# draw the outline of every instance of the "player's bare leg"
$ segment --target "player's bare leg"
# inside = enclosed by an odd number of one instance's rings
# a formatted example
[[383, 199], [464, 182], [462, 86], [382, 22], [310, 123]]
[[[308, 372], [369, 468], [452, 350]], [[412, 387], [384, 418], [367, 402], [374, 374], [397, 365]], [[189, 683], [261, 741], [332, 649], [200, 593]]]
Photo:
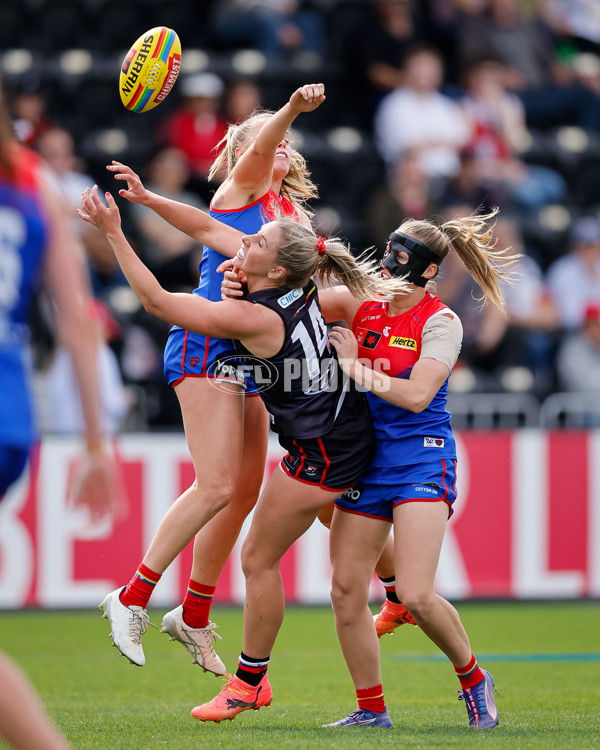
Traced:
[[[194, 557], [188, 590], [184, 603], [164, 615], [161, 630], [185, 646], [191, 654], [193, 663], [198, 664], [206, 671], [219, 675], [225, 674], [225, 666], [215, 651], [215, 642], [221, 638], [216, 632], [217, 625], [209, 619], [211, 600], [219, 577], [237, 539], [245, 518], [257, 502], [263, 478], [268, 442], [268, 417], [260, 397], [244, 397], [244, 439], [239, 481], [231, 502], [211, 519], [197, 534], [194, 543]], [[204, 596], [196, 596], [193, 592], [199, 589], [204, 592]]]
[[162, 573], [183, 548], [209, 520], [232, 500], [239, 477], [242, 451], [242, 434], [244, 397], [240, 388], [234, 393], [221, 390], [205, 378], [186, 378], [174, 387], [181, 406], [185, 433], [196, 476], [194, 483], [177, 499], [164, 516], [142, 562], [151, 569]]
[[244, 521], [258, 500], [263, 479], [268, 445], [268, 416], [262, 400], [258, 397], [245, 397], [244, 438], [239, 481], [231, 502], [199, 531], [194, 541], [194, 555], [191, 578], [209, 585], [215, 586], [236, 541]]
[[308, 486], [285, 475], [280, 469], [276, 469], [271, 476], [255, 510], [252, 524], [242, 550], [242, 565], [246, 579], [246, 592], [244, 612], [244, 653], [256, 657], [270, 654], [283, 619], [285, 603], [280, 567], [281, 557], [289, 548], [312, 524], [320, 508], [331, 500], [332, 493], [317, 486]]
[[374, 569], [389, 536], [390, 522], [374, 519], [370, 519], [336, 509], [333, 518], [330, 536], [330, 549], [332, 572], [332, 601], [338, 638], [356, 690], [367, 688], [381, 683], [379, 645], [369, 605], [369, 589]]
[[434, 579], [448, 516], [447, 506], [442, 502], [429, 503], [413, 502], [399, 505], [394, 510], [396, 589], [398, 596], [410, 611], [416, 622], [430, 639], [444, 652], [453, 665], [462, 687], [460, 696], [466, 703], [470, 727], [474, 729], [490, 729], [498, 725], [498, 710], [493, 698], [494, 682], [489, 672], [480, 668], [471, 650], [469, 640], [456, 609], [434, 591]]
[[202, 721], [221, 721], [234, 718], [239, 712], [271, 705], [272, 693], [266, 671], [272, 649], [284, 617], [285, 603], [280, 567], [281, 557], [289, 548], [312, 524], [320, 508], [330, 501], [331, 493], [316, 486], [311, 487], [292, 479], [277, 468], [271, 476], [255, 510], [251, 527], [242, 550], [242, 565], [246, 579], [246, 594], [244, 610], [244, 630], [243, 649], [240, 662], [260, 672], [258, 684], [253, 684], [233, 675], [215, 698], [193, 709], [192, 715]]
[[[206, 379], [186, 378], [174, 388], [181, 404], [186, 436], [196, 475], [194, 482], [173, 504], [162, 519], [136, 574], [126, 589], [121, 588], [109, 593], [100, 606], [104, 617], [109, 620], [114, 646], [135, 665], [144, 666], [145, 660], [141, 639], [148, 626], [148, 617], [145, 609], [155, 583], [166, 568], [194, 536], [201, 527], [230, 502], [238, 479], [242, 449], [243, 395], [238, 387], [235, 392], [226, 392], [216, 387]], [[225, 673], [220, 659], [212, 669], [219, 673]], [[139, 590], [133, 595], [129, 590], [139, 577]]]
[[448, 506], [442, 502], [429, 503], [419, 502], [409, 502], [398, 505], [394, 510], [395, 563], [396, 590], [398, 597], [409, 610], [417, 623], [434, 643], [445, 653], [454, 665], [466, 665], [472, 655], [469, 640], [455, 608], [434, 591], [434, 580], [448, 517]]
[[369, 519], [336, 509], [333, 516], [330, 538], [330, 550], [332, 569], [332, 600], [338, 637], [356, 692], [358, 708], [341, 719], [323, 726], [337, 729], [367, 727], [392, 728], [392, 723], [385, 706], [381, 676], [379, 646], [373, 620], [368, 604], [370, 583], [374, 569], [389, 536], [390, 523], [376, 519]]

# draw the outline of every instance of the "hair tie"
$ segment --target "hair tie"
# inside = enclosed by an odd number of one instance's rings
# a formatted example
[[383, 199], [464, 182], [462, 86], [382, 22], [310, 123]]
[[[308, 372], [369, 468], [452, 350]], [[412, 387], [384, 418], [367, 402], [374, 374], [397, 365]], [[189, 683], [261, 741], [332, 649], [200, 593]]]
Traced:
[[317, 252], [321, 255], [325, 255], [326, 251], [326, 242], [325, 238], [321, 236], [317, 236], [316, 247]]

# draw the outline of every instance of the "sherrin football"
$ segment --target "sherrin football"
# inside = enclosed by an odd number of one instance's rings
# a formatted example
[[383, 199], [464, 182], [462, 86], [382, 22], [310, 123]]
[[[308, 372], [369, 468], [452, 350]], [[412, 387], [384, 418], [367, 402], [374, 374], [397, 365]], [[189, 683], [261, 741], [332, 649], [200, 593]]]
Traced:
[[151, 29], [138, 38], [125, 57], [121, 70], [119, 84], [121, 100], [126, 108], [137, 113], [149, 111], [165, 99], [177, 79], [181, 65], [181, 45], [178, 35], [172, 30], [163, 26], [159, 26]]

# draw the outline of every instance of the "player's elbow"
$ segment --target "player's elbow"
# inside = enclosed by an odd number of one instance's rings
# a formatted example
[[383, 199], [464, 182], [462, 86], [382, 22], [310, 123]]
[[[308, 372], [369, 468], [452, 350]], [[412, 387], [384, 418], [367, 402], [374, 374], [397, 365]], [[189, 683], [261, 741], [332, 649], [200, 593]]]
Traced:
[[422, 391], [419, 389], [411, 393], [409, 398], [404, 406], [406, 409], [414, 413], [421, 413], [430, 405], [432, 398], [428, 392], [424, 390]]

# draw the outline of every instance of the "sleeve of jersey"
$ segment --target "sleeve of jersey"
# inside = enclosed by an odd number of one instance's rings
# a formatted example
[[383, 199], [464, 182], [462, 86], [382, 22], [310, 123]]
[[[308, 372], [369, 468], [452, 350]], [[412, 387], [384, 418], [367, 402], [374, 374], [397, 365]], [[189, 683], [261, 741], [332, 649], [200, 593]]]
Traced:
[[463, 332], [462, 325], [457, 315], [448, 309], [436, 314], [427, 320], [422, 331], [422, 343], [420, 359], [431, 358], [441, 362], [447, 366], [451, 372], [458, 358], [462, 344]]

